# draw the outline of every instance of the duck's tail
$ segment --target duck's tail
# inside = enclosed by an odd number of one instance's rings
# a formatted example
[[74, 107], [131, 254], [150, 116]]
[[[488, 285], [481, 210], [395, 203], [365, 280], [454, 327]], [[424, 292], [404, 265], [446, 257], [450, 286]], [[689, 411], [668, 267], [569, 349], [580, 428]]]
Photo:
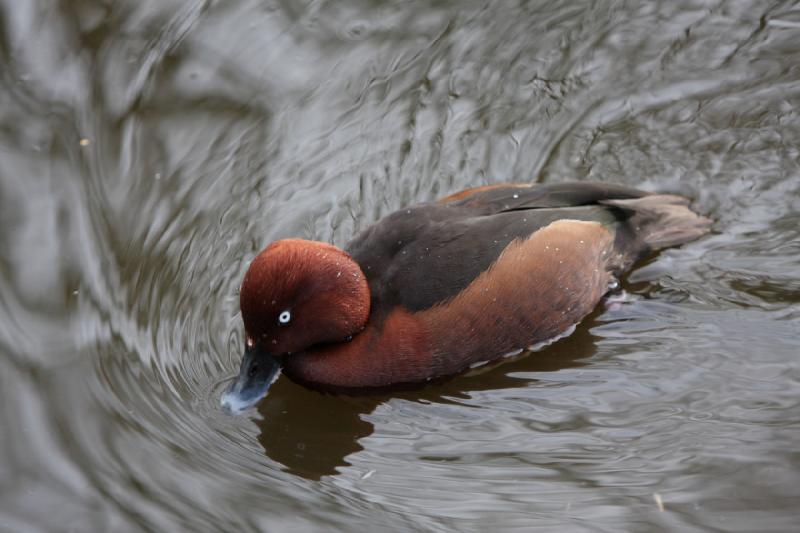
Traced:
[[652, 194], [640, 198], [605, 200], [599, 202], [633, 212], [630, 223], [637, 237], [652, 250], [656, 250], [685, 243], [697, 239], [709, 231], [712, 221], [707, 218], [696, 213], [689, 208], [689, 199], [681, 196], [666, 194]]

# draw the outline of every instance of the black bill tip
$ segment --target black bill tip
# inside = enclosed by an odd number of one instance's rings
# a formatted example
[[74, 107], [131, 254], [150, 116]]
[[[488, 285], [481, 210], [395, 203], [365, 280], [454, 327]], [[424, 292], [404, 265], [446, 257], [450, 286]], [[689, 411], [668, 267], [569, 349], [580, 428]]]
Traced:
[[276, 380], [280, 373], [281, 367], [280, 361], [274, 356], [264, 351], [258, 346], [246, 351], [242, 361], [239, 374], [221, 396], [221, 407], [230, 413], [237, 414], [255, 405], [265, 397], [272, 383]]

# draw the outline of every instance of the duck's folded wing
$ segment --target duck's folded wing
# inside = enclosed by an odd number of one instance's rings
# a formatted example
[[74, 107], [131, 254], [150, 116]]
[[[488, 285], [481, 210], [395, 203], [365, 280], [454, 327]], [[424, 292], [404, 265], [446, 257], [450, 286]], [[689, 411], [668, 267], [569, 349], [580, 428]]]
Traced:
[[597, 204], [609, 200], [624, 200], [644, 197], [650, 193], [621, 185], [593, 182], [570, 182], [544, 185], [530, 184], [500, 184], [468, 189], [441, 199], [438, 203], [477, 209], [486, 214], [517, 210], [583, 206]]
[[[594, 222], [603, 227], [603, 232], [591, 235], [610, 234], [613, 242], [616, 225], [628, 215], [627, 211], [610, 206], [589, 205], [575, 207], [520, 209], [492, 214], [458, 217], [441, 220], [418, 226], [414, 237], [406, 239], [390, 256], [380, 257], [354, 249], [354, 257], [364, 270], [370, 282], [375, 312], [399, 305], [413, 312], [421, 311], [443, 303], [459, 294], [485, 272], [493, 268], [501, 256], [512, 244], [526, 241], [539, 231], [558, 221], [579, 223]], [[572, 249], [574, 245], [588, 245], [593, 243], [570, 242], [579, 234], [565, 231], [552, 234], [552, 244], [554, 252]], [[520, 263], [519, 268], [528, 268], [527, 264]], [[533, 252], [539, 248], [524, 248]], [[417, 216], [425, 216], [423, 211]]]
[[[446, 198], [438, 203], [419, 206], [390, 215], [363, 233], [350, 244], [348, 251], [361, 266], [371, 285], [373, 310], [390, 309], [399, 305], [413, 312], [423, 311], [455, 297], [483, 273], [489, 270], [512, 243], [526, 240], [542, 229], [558, 221], [596, 222], [612, 235], [615, 260], [606, 262], [601, 266], [618, 275], [649, 250], [690, 240], [707, 231], [708, 221], [692, 212], [681, 197], [648, 193], [628, 187], [602, 183], [580, 182], [548, 185], [500, 185], [471, 189]], [[565, 242], [554, 242], [554, 248], [567, 249], [576, 243], [566, 242], [575, 236], [575, 232], [560, 232], [556, 238]]]

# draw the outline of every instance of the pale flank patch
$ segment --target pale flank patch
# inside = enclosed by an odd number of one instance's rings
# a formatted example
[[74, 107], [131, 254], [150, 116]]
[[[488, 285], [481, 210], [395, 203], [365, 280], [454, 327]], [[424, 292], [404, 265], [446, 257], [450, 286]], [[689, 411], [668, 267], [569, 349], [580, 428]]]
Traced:
[[574, 324], [568, 328], [564, 331], [562, 333], [558, 334], [551, 338], [534, 344], [527, 348], [528, 351], [534, 352], [539, 351], [561, 339], [569, 336], [575, 331], [577, 324]]

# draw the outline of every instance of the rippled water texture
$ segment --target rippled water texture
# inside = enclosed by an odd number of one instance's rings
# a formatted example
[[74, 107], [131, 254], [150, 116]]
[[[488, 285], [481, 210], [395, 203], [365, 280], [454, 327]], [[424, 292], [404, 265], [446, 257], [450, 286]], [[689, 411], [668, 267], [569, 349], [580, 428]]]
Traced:
[[[278, 1], [222, 2], [4, 0], [0, 8], [0, 525], [2, 531], [469, 530], [536, 528], [561, 531], [675, 530], [796, 531], [800, 514], [800, 7], [789, 2], [478, 2]], [[711, 236], [647, 260], [622, 283], [627, 297], [602, 305], [570, 337], [521, 360], [424, 390], [374, 398], [323, 396], [281, 378], [256, 414], [233, 418], [218, 410], [221, 388], [235, 372], [243, 345], [237, 289], [250, 257], [275, 238], [298, 236], [344, 244], [357, 231], [393, 210], [472, 186], [511, 180], [553, 182], [596, 178], [690, 195], [715, 222]]]

